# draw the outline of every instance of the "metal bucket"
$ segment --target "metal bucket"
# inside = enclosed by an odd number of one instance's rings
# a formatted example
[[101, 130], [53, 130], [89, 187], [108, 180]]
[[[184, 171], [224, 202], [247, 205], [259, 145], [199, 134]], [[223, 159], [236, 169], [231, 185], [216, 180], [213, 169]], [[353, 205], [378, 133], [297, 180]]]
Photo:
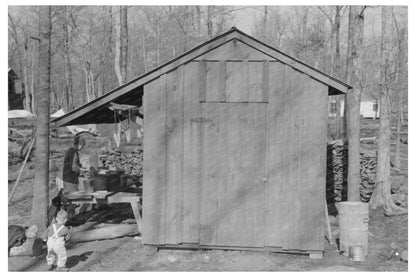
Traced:
[[349, 249], [349, 258], [353, 261], [365, 261], [365, 251], [363, 246], [350, 246]]
[[367, 255], [368, 241], [368, 226], [369, 216], [368, 203], [356, 202], [349, 201], [345, 202], [341, 202], [337, 204], [338, 214], [339, 212], [340, 247], [340, 251], [345, 253], [346, 256], [349, 256], [350, 246], [359, 246], [363, 247], [364, 253], [364, 257], [368, 256]]

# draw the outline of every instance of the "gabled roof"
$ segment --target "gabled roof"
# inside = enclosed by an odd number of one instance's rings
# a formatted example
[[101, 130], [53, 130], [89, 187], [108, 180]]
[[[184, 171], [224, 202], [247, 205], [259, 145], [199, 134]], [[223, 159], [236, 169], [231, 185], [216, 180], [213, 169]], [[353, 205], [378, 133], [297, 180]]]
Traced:
[[96, 99], [70, 112], [63, 116], [52, 121], [58, 126], [95, 123], [109, 123], [113, 122], [113, 112], [108, 109], [111, 101], [120, 104], [142, 105], [141, 100], [143, 92], [143, 85], [164, 74], [196, 58], [233, 40], [241, 42], [297, 70], [306, 74], [312, 78], [329, 86], [329, 94], [338, 94], [345, 93], [352, 87], [345, 83], [303, 62], [256, 39], [233, 27], [229, 31], [210, 40], [171, 60], [155, 69], [140, 76]]

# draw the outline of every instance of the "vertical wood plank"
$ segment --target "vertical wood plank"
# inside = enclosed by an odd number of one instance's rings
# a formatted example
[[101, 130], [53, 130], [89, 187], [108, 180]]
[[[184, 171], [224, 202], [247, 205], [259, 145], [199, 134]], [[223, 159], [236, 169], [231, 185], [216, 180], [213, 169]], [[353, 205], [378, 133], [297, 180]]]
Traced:
[[262, 83], [261, 81], [262, 86], [261, 87], [262, 91], [262, 95], [261, 100], [264, 102], [268, 102], [269, 88], [269, 73], [270, 63], [268, 60], [264, 60], [262, 64]]
[[[304, 112], [304, 135], [309, 135], [304, 143], [305, 149], [302, 153], [302, 160], [304, 161], [300, 170], [304, 181], [302, 185], [304, 193], [304, 197], [303, 202], [308, 203], [310, 209], [306, 210], [302, 210], [301, 216], [303, 225], [302, 228], [302, 249], [309, 250], [324, 250], [324, 213], [326, 166], [326, 142], [327, 114], [325, 109], [328, 101], [328, 88], [324, 85], [306, 76], [305, 83], [309, 84], [305, 91], [305, 98], [313, 94], [314, 98], [303, 108]], [[306, 181], [307, 180], [315, 180], [314, 182]]]
[[199, 79], [200, 77], [199, 84], [200, 84], [199, 89], [199, 101], [204, 102], [206, 101], [207, 85], [207, 64], [206, 60], [203, 60], [199, 62]]
[[304, 115], [304, 106], [308, 104], [304, 102], [308, 98], [304, 98], [304, 93], [307, 88], [308, 83], [307, 82], [306, 75], [299, 72], [294, 71], [290, 74], [295, 77], [292, 79], [292, 89], [291, 91], [293, 102], [294, 103], [291, 108], [292, 128], [293, 128], [291, 146], [291, 159], [288, 161], [291, 162], [291, 178], [293, 181], [291, 193], [293, 197], [293, 201], [291, 221], [291, 225], [293, 228], [291, 231], [291, 243], [290, 247], [293, 249], [302, 249], [302, 243], [303, 221], [301, 214], [303, 210], [310, 206], [306, 204], [312, 199], [308, 199], [305, 203], [305, 193], [303, 185], [306, 180], [303, 178], [305, 173], [300, 170], [305, 162], [301, 156], [304, 151], [309, 139], [308, 137], [301, 137], [302, 130], [302, 118]]
[[252, 235], [248, 238], [248, 243], [257, 247], [264, 247], [265, 223], [264, 211], [265, 209], [264, 203], [265, 199], [265, 184], [264, 180], [266, 167], [266, 153], [267, 108], [267, 104], [259, 103], [248, 103], [248, 109], [249, 111], [247, 119], [247, 125], [245, 129], [248, 143], [247, 147], [250, 151], [245, 151], [244, 162], [245, 160], [247, 170], [244, 177], [249, 181], [247, 185], [248, 189], [248, 199], [246, 216], [250, 219], [247, 223], [249, 227], [247, 232]]
[[223, 60], [222, 59], [219, 63], [219, 68], [218, 73], [219, 71], [218, 82], [218, 101], [221, 102], [225, 102], [226, 100], [226, 81], [227, 77], [226, 66], [226, 62]]
[[294, 179], [293, 178], [293, 159], [292, 155], [293, 145], [293, 131], [292, 104], [291, 99], [294, 99], [291, 96], [293, 88], [293, 82], [294, 76], [289, 66], [285, 66], [285, 73], [286, 79], [284, 91], [282, 93], [282, 97], [284, 100], [284, 105], [283, 115], [281, 119], [283, 124], [283, 130], [285, 130], [284, 135], [279, 135], [279, 139], [283, 139], [282, 144], [282, 156], [279, 157], [280, 163], [282, 165], [281, 169], [281, 173], [283, 177], [284, 183], [282, 183], [282, 196], [284, 199], [282, 204], [283, 216], [282, 240], [283, 244], [282, 245], [283, 249], [292, 249], [292, 238], [293, 236], [291, 231], [296, 228], [293, 224], [293, 210], [297, 207], [296, 199], [293, 194]]
[[216, 217], [217, 213], [216, 209], [217, 205], [217, 190], [218, 170], [219, 166], [217, 162], [217, 158], [218, 134], [217, 130], [218, 126], [218, 103], [202, 104], [202, 116], [203, 120], [202, 129], [203, 138], [202, 139], [202, 152], [201, 156], [203, 168], [201, 179], [201, 195], [200, 236], [200, 245], [215, 245], [217, 219]]
[[161, 244], [164, 239], [164, 221], [160, 219], [163, 215], [164, 197], [164, 189], [166, 181], [166, 91], [164, 78], [161, 77], [144, 86], [144, 116], [145, 114], [144, 127], [146, 130], [146, 135], [144, 138], [144, 145], [145, 149], [144, 154], [143, 199], [143, 244]]
[[207, 102], [214, 101], [218, 101], [218, 97], [219, 91], [218, 92], [219, 74], [219, 62], [211, 61], [213, 62], [206, 62], [206, 100]]
[[199, 64], [194, 62], [185, 65], [184, 88], [184, 144], [183, 195], [183, 243], [198, 243], [199, 239], [199, 208], [200, 204], [198, 200], [200, 196], [201, 177], [200, 174], [201, 170], [200, 165], [200, 153], [201, 141], [200, 137], [201, 131], [201, 105], [199, 102], [199, 87], [200, 89], [198, 69]]
[[[316, 168], [315, 159], [310, 154], [315, 151], [312, 146], [316, 144], [316, 131], [310, 128], [315, 128], [323, 123], [317, 121], [316, 115], [320, 111], [315, 111], [316, 105], [316, 98], [310, 99], [311, 95], [315, 95], [313, 88], [314, 81], [304, 74], [302, 74], [300, 78], [300, 84], [302, 84], [303, 93], [300, 100], [301, 101], [299, 109], [300, 117], [298, 124], [300, 124], [300, 136], [302, 139], [299, 145], [301, 151], [299, 152], [300, 165], [298, 169], [298, 189], [303, 205], [308, 205], [309, 209], [301, 208], [298, 218], [299, 226], [300, 231], [297, 232], [300, 242], [298, 242], [298, 249], [312, 250], [308, 248], [313, 240], [313, 236], [316, 232], [313, 229], [315, 218], [313, 215], [315, 210], [316, 200], [314, 191], [315, 183], [310, 181], [315, 179], [314, 172]], [[309, 99], [308, 103], [306, 103], [301, 99]]]
[[217, 195], [218, 199], [217, 206], [217, 210], [216, 241], [218, 245], [226, 245], [228, 237], [232, 234], [232, 228], [229, 221], [230, 207], [229, 195], [228, 176], [230, 173], [228, 162], [229, 157], [228, 150], [228, 134], [230, 122], [230, 113], [228, 107], [229, 103], [220, 105], [219, 118], [219, 130], [218, 153], [219, 175], [219, 181], [217, 187]]
[[206, 95], [206, 102], [226, 102], [226, 64], [223, 60], [218, 62], [214, 61], [207, 62], [207, 74]]
[[178, 227], [182, 227], [182, 206], [181, 208], [182, 199], [181, 194], [182, 194], [183, 152], [183, 65], [177, 69], [167, 74], [167, 159], [167, 177], [166, 200], [166, 219], [165, 223], [166, 233], [166, 244], [177, 244], [181, 232]]
[[255, 63], [251, 63], [249, 64], [248, 60], [243, 60], [241, 66], [240, 75], [241, 73], [242, 81], [242, 91], [238, 92], [239, 94], [239, 102], [249, 102], [250, 100], [250, 68], [249, 66], [254, 64]]
[[[161, 169], [164, 175], [163, 180], [164, 181], [159, 184], [160, 188], [158, 192], [159, 203], [160, 207], [159, 222], [159, 244], [166, 244], [166, 204], [167, 196], [166, 198], [167, 192], [167, 142], [168, 139], [167, 130], [167, 74], [165, 74], [160, 76], [160, 90], [162, 95], [160, 100], [163, 106], [163, 111], [161, 111], [163, 115], [163, 124], [165, 129], [163, 134], [164, 140], [164, 144], [163, 148], [164, 154], [163, 169]], [[162, 115], [160, 119], [162, 121]]]
[[226, 84], [226, 98], [227, 102], [242, 102], [243, 98], [242, 96], [244, 92], [243, 79], [243, 73], [242, 62], [227, 62], [226, 65], [226, 73], [227, 77]]
[[252, 61], [248, 63], [248, 72], [249, 72], [247, 80], [248, 80], [248, 92], [247, 96], [246, 101], [251, 102], [262, 102], [263, 100], [263, 84], [262, 86], [263, 78], [263, 63], [261, 62], [256, 62]]
[[265, 216], [267, 224], [266, 226], [265, 245], [268, 246], [283, 247], [283, 238], [285, 227], [285, 218], [287, 203], [283, 193], [287, 185], [288, 180], [284, 178], [284, 174], [288, 169], [283, 167], [287, 164], [282, 159], [285, 147], [284, 142], [285, 135], [287, 134], [285, 115], [285, 107], [286, 99], [284, 94], [286, 87], [286, 70], [284, 65], [278, 62], [271, 62], [269, 71], [270, 77], [269, 79], [270, 87], [268, 98], [269, 102], [268, 107], [268, 135], [267, 174], [268, 178], [266, 186], [266, 205]]

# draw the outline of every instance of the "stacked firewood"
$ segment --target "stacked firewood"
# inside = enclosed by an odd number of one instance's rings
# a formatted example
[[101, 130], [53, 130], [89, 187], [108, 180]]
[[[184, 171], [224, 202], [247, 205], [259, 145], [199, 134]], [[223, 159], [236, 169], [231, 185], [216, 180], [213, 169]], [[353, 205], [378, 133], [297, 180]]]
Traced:
[[[347, 200], [347, 180], [348, 158], [348, 145], [341, 140], [335, 140], [327, 144], [327, 187], [326, 191], [327, 195], [327, 199], [337, 202]], [[375, 187], [376, 165], [376, 157], [369, 152], [362, 151], [360, 161], [361, 185], [360, 187], [361, 201], [368, 202]]]
[[126, 153], [114, 153], [116, 152], [108, 153], [107, 157], [104, 162], [104, 166], [109, 168], [111, 167], [124, 170], [126, 174], [136, 177], [142, 180], [143, 174], [143, 151], [140, 149], [139, 149]]
[[375, 187], [376, 173], [376, 167], [377, 163], [376, 160], [376, 156], [370, 155], [366, 152], [361, 152], [360, 155], [361, 155], [360, 164], [361, 165], [360, 169], [361, 181], [360, 192], [361, 200], [364, 202], [368, 202], [370, 199]]

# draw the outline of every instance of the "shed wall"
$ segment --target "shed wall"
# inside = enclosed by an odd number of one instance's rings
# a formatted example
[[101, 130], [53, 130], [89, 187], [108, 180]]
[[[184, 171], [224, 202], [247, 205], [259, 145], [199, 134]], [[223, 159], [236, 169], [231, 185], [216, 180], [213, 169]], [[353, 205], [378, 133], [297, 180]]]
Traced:
[[[144, 86], [144, 155], [143, 244], [174, 245], [182, 244], [260, 247], [265, 246], [286, 249], [311, 250], [323, 250], [324, 220], [324, 200], [326, 152], [326, 124], [328, 87], [282, 63], [274, 61], [203, 61], [190, 62], [162, 76]], [[264, 177], [267, 182], [259, 182], [258, 186], [263, 186], [264, 201], [259, 214], [257, 199], [247, 199], [257, 210], [245, 216], [250, 217], [263, 217], [264, 226], [252, 230], [257, 234], [250, 237], [253, 245], [238, 245], [228, 240], [224, 230], [244, 230], [252, 227], [243, 225], [251, 221], [239, 220], [237, 226], [217, 225], [203, 219], [219, 217], [221, 209], [217, 201], [226, 194], [218, 182], [209, 182], [209, 187], [205, 186], [203, 170], [208, 162], [222, 164], [221, 155], [213, 155], [223, 143], [212, 142], [212, 153], [202, 140], [215, 139], [203, 133], [207, 122], [216, 118], [214, 111], [202, 111], [204, 103], [224, 103], [215, 110], [225, 109], [226, 103], [248, 103], [250, 108], [265, 106], [265, 116], [258, 117], [267, 128], [265, 148]], [[245, 126], [247, 136], [260, 137], [258, 129]], [[247, 156], [239, 167], [250, 167], [251, 157]], [[205, 228], [215, 233], [207, 243]], [[231, 172], [223, 172], [220, 182]], [[262, 114], [262, 108], [254, 114]], [[218, 127], [219, 132], [227, 128]], [[249, 124], [258, 126], [254, 121]], [[251, 106], [252, 102], [260, 106]], [[235, 124], [239, 124], [236, 117]], [[217, 199], [214, 203], [208, 202]]]

